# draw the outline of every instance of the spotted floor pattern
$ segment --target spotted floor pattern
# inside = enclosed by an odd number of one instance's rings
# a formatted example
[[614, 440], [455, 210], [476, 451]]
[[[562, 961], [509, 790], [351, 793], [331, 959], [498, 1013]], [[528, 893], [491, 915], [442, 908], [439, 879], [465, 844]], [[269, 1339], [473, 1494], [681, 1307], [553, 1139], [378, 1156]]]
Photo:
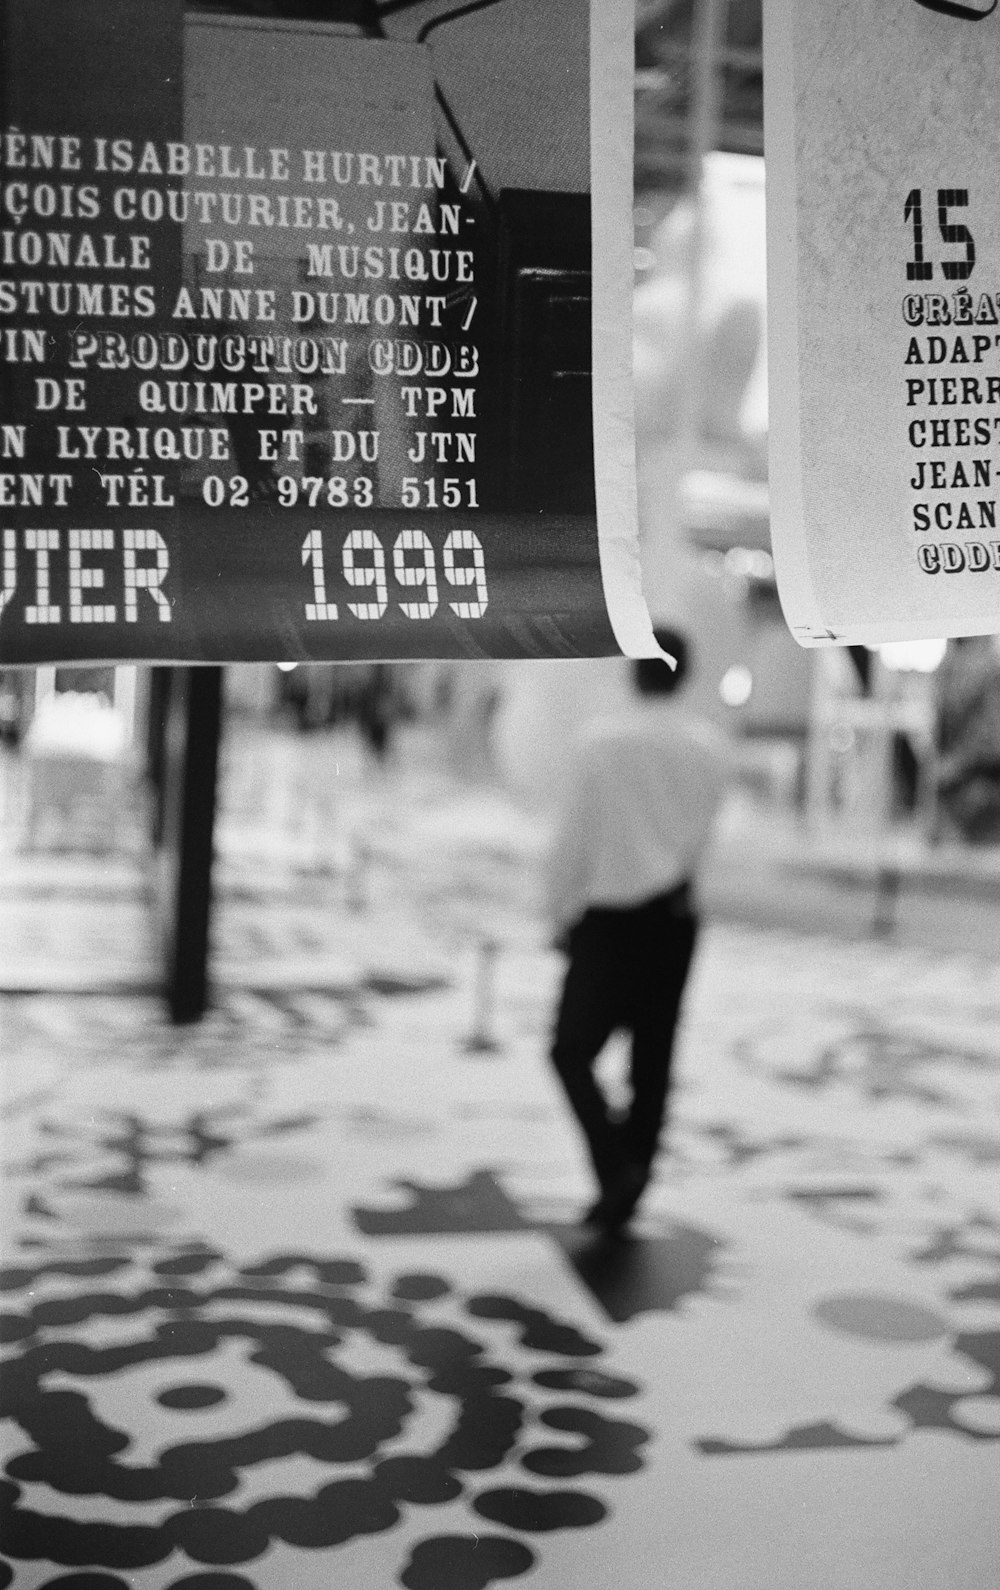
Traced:
[[575, 1220], [587, 1190], [578, 1146], [540, 1058], [558, 963], [522, 942], [499, 956], [494, 1051], [468, 1045], [472, 969], [396, 981], [362, 975], [334, 992], [232, 993], [202, 1028], [178, 1033], [143, 996], [7, 995], [3, 1000], [4, 1098], [3, 1440], [3, 1583], [85, 1590], [403, 1585], [421, 1590], [471, 1590], [522, 1578], [551, 1590], [614, 1584], [767, 1587], [831, 1586], [994, 1585], [1000, 1514], [1000, 971], [975, 959], [714, 926], [707, 934], [688, 1005], [669, 1151], [631, 1237], [614, 1245], [588, 1238]]
[[[79, 1590], [478, 1590], [520, 1580], [544, 1590], [804, 1590], [978, 1590], [997, 1585], [1000, 1531], [1000, 969], [986, 957], [713, 923], [705, 933], [686, 1008], [670, 1134], [655, 1182], [627, 1239], [602, 1243], [577, 1223], [589, 1192], [580, 1147], [543, 1061], [558, 966], [529, 910], [532, 836], [429, 801], [396, 821], [383, 803], [377, 843], [338, 857], [247, 858], [223, 846], [218, 1004], [198, 1028], [170, 1029], [151, 991], [141, 892], [128, 870], [68, 902], [58, 880], [18, 894], [0, 937], [0, 1048], [3, 1055], [0, 1312], [0, 1590]], [[614, 1045], [602, 1065], [609, 1089], [619, 1089], [622, 1055]], [[73, 973], [30, 991], [61, 954]]]

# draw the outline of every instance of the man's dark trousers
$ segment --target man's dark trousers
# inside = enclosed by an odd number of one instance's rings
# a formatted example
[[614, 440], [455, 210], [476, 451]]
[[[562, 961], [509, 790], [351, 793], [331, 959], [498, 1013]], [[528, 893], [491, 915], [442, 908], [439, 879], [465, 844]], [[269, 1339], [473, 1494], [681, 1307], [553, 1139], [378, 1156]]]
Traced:
[[[585, 1136], [600, 1183], [607, 1183], [626, 1165], [651, 1166], [666, 1108], [675, 1028], [698, 931], [688, 885], [682, 885], [632, 908], [590, 908], [569, 932], [569, 962], [556, 1020], [551, 1058]], [[630, 1078], [633, 1098], [625, 1121], [611, 1119], [606, 1100], [594, 1077], [594, 1063], [611, 1034], [623, 1028], [632, 1035]]]

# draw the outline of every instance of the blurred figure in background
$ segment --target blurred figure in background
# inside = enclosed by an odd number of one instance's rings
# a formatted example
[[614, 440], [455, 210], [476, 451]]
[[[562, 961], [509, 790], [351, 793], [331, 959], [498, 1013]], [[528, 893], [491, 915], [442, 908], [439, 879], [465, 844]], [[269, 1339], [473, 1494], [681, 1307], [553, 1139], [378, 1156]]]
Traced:
[[377, 765], [383, 766], [390, 758], [394, 734], [398, 723], [410, 715], [398, 670], [386, 663], [371, 664], [354, 704], [354, 710], [359, 731]]
[[1000, 638], [993, 636], [969, 636], [950, 641], [937, 675], [938, 717], [938, 759], [937, 772], [939, 837], [975, 844], [1000, 843]]
[[[610, 1231], [627, 1223], [649, 1180], [666, 1109], [674, 1033], [697, 936], [696, 875], [732, 767], [732, 754], [720, 730], [686, 709], [678, 696], [688, 676], [688, 645], [682, 634], [659, 628], [656, 639], [677, 665], [650, 658], [634, 663], [635, 703], [615, 717], [590, 724], [578, 741], [570, 796], [563, 808], [548, 860], [546, 886], [548, 914], [559, 945], [569, 956], [550, 1057], [585, 1137], [601, 1193], [585, 1218]], [[596, 1060], [612, 1032], [623, 1029], [631, 1034], [630, 1105], [623, 1119], [616, 1119], [594, 1073]]]

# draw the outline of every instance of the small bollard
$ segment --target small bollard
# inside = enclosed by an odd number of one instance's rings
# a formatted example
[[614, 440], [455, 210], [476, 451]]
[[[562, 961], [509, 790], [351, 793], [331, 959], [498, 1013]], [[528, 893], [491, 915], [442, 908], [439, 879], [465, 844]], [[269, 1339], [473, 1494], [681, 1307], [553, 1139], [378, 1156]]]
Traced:
[[369, 887], [370, 855], [367, 844], [362, 840], [357, 840], [348, 848], [348, 857], [344, 879], [345, 901], [346, 909], [352, 914], [359, 914], [367, 911]]
[[483, 937], [478, 942], [475, 980], [472, 1029], [462, 1046], [464, 1052], [471, 1054], [494, 1054], [500, 1051], [501, 1045], [493, 1033], [495, 1014], [495, 992], [496, 964], [500, 946], [493, 938]]

